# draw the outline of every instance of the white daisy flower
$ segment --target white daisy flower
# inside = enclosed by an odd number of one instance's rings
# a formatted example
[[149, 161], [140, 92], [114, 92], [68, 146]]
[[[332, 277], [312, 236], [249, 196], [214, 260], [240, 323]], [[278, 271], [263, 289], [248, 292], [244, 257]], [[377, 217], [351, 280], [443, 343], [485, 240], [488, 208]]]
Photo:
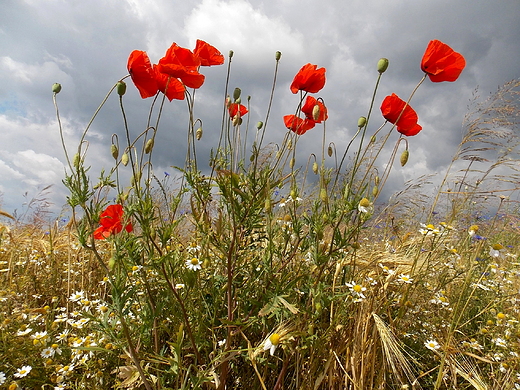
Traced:
[[22, 378], [28, 375], [32, 369], [33, 368], [29, 365], [26, 365], [21, 368], [17, 369], [17, 371], [14, 375], [14, 377], [18, 378]]

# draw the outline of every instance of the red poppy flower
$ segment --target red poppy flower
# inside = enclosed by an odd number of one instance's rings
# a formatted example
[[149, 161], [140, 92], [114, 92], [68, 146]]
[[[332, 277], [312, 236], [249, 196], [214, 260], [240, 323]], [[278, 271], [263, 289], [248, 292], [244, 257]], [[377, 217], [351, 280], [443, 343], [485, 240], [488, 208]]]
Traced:
[[[315, 98], [311, 96], [307, 96], [305, 103], [301, 109], [301, 110], [305, 115], [307, 119], [311, 119], [317, 123], [321, 123], [323, 121], [328, 119], [327, 109], [323, 103]], [[314, 118], [313, 113], [314, 108], [317, 104], [319, 108], [319, 115], [317, 119]]]
[[156, 79], [159, 90], [166, 95], [170, 102], [174, 99], [183, 100], [185, 96], [185, 88], [183, 84], [176, 78], [169, 76], [166, 74], [162, 73], [157, 69], [157, 65], [154, 65], [154, 69], [156, 73]]
[[205, 66], [220, 65], [224, 63], [224, 57], [216, 48], [201, 40], [197, 40], [196, 45], [194, 50], [194, 54], [200, 59], [200, 65]]
[[412, 136], [417, 134], [422, 130], [421, 126], [417, 124], [418, 120], [418, 116], [417, 114], [410, 105], [406, 105], [406, 103], [395, 94], [392, 94], [384, 99], [381, 106], [381, 112], [385, 119], [397, 126], [397, 131], [407, 136]]
[[429, 77], [432, 82], [441, 82], [446, 81], [453, 82], [458, 78], [465, 66], [465, 58], [459, 53], [455, 52], [452, 48], [440, 41], [436, 40], [430, 41], [422, 59], [421, 68]]
[[197, 71], [201, 63], [200, 59], [188, 49], [180, 47], [174, 42], [167, 51], [164, 57], [159, 61], [158, 68], [159, 72], [163, 73], [181, 80], [183, 84], [190, 88], [199, 88], [204, 82], [205, 77]]
[[228, 110], [230, 118], [233, 119], [238, 113], [240, 117], [242, 117], [248, 113], [247, 109], [244, 105], [236, 103], [230, 103], [228, 107]]
[[312, 93], [317, 93], [324, 87], [326, 80], [325, 76], [326, 68], [317, 68], [317, 65], [313, 65], [309, 63], [303, 66], [299, 71], [294, 78], [292, 83], [290, 87], [291, 91], [295, 94], [300, 90]]
[[[121, 232], [123, 228], [121, 221], [123, 217], [123, 207], [118, 204], [114, 205], [110, 205], [101, 213], [99, 222], [101, 226], [94, 231], [94, 239], [105, 239], [111, 235], [116, 234]], [[124, 227], [127, 232], [131, 232], [133, 229], [131, 222]]]
[[142, 98], [147, 98], [155, 95], [158, 90], [157, 82], [155, 76], [155, 72], [151, 64], [147, 52], [135, 50], [130, 54], [127, 65], [127, 68], [135, 85], [139, 91]]
[[297, 116], [293, 115], [287, 115], [283, 117], [285, 125], [288, 129], [294, 132], [299, 135], [303, 135], [304, 134], [315, 126], [315, 120], [307, 118], [303, 119]]

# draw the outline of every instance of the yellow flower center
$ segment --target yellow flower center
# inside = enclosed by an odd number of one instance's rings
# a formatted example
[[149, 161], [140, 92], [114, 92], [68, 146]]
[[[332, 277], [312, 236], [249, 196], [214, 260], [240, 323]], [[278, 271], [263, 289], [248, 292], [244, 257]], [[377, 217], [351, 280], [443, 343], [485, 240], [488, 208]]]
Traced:
[[199, 262], [198, 258], [195, 257], [191, 259], [191, 264], [194, 265], [198, 265], [199, 263]]
[[362, 290], [362, 286], [356, 284], [356, 285], [353, 286], [353, 290], [357, 293], [360, 293]]
[[280, 335], [276, 333], [273, 333], [269, 338], [270, 342], [271, 340], [272, 345], [278, 345], [280, 341]]
[[495, 250], [499, 250], [503, 249], [503, 246], [500, 244], [495, 244], [491, 247]]
[[369, 207], [370, 205], [370, 203], [368, 199], [367, 198], [363, 198], [359, 203], [360, 206], [363, 207]]

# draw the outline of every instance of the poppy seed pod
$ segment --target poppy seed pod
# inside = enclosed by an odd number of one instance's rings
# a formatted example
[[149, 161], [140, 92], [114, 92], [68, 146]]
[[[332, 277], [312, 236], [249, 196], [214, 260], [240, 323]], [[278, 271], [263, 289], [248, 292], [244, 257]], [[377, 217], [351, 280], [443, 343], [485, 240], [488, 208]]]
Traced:
[[367, 121], [366, 117], [362, 116], [358, 119], [358, 128], [362, 128], [366, 125], [366, 121]]
[[57, 83], [54, 83], [52, 87], [52, 92], [56, 94], [58, 94], [60, 92], [62, 87], [61, 84]]
[[235, 102], [240, 98], [241, 94], [241, 89], [237, 87], [237, 88], [234, 89], [233, 96]]
[[203, 134], [203, 130], [202, 127], [199, 127], [196, 131], [195, 136], [196, 134], [196, 139], [199, 140], [201, 139]]
[[127, 153], [122, 154], [121, 163], [125, 166], [127, 165], [129, 161], [129, 157]]
[[126, 92], [126, 83], [122, 81], [119, 81], [117, 84], [117, 92], [119, 96], [123, 96]]
[[400, 162], [403, 167], [405, 166], [408, 160], [409, 156], [409, 152], [408, 150], [404, 150], [401, 155], [400, 158]]
[[256, 126], [257, 130], [260, 130], [263, 126], [263, 122], [261, 121], [259, 121]]
[[380, 74], [384, 73], [387, 69], [389, 64], [389, 60], [386, 58], [382, 58], [378, 61], [377, 66], [377, 70]]
[[318, 120], [320, 116], [320, 107], [317, 103], [313, 108], [312, 112], [312, 116], [315, 121], [319, 121]]
[[146, 142], [144, 150], [145, 152], [145, 154], [149, 154], [152, 150], [154, 146], [154, 139], [152, 138]]
[[118, 151], [119, 153], [117, 146], [115, 144], [111, 144], [111, 154], [114, 159], [117, 160], [118, 156]]
[[282, 53], [280, 51], [276, 51], [275, 56], [275, 60], [278, 61], [280, 60]]
[[314, 174], [318, 174], [318, 168], [319, 170], [318, 163], [315, 161], [313, 164], [312, 169]]

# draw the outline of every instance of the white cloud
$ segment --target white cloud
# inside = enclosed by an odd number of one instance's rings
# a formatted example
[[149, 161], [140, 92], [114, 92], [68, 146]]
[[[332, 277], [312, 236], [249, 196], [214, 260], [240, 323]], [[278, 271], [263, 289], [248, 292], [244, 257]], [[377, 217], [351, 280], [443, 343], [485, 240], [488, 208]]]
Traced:
[[241, 57], [241, 61], [247, 63], [251, 66], [264, 66], [266, 62], [272, 62], [275, 51], [281, 51], [283, 55], [292, 58], [300, 58], [303, 54], [303, 34], [299, 31], [290, 27], [290, 23], [281, 16], [275, 18], [269, 17], [260, 10], [253, 7], [249, 2], [242, 0], [223, 1], [219, 0], [203, 0], [201, 4], [195, 8], [186, 19], [184, 31], [190, 42], [194, 45], [197, 38], [207, 41], [218, 48], [232, 50]]

